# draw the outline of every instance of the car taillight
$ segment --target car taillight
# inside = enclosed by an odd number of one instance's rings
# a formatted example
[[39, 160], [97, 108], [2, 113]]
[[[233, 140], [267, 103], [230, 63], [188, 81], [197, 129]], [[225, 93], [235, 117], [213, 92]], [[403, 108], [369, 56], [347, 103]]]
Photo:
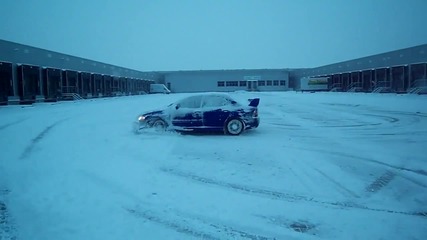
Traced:
[[254, 118], [258, 117], [258, 112], [256, 108], [253, 112], [253, 116]]

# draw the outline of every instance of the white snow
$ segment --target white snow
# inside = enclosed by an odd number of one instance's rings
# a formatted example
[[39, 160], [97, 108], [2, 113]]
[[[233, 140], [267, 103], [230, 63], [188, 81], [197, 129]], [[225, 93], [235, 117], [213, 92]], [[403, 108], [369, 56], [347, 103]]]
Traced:
[[220, 135], [183, 135], [172, 133], [159, 134], [154, 132], [136, 135], [130, 130], [139, 113], [165, 106], [190, 94], [148, 95], [35, 105], [30, 107], [8, 106], [0, 107], [0, 239], [142, 239], [427, 239], [427, 207], [427, 96], [382, 94], [316, 93], [275, 92], [243, 93], [231, 93], [234, 99], [244, 103], [250, 98], [259, 97], [260, 127], [236, 137]]

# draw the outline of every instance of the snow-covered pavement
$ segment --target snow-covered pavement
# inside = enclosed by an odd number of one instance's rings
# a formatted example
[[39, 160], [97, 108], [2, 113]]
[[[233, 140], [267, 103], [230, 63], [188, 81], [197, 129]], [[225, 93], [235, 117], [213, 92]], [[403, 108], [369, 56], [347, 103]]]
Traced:
[[8, 106], [0, 107], [0, 238], [35, 239], [389, 239], [427, 239], [427, 96], [379, 94], [266, 92], [252, 93], [237, 92], [230, 94], [242, 103], [255, 96], [261, 98], [259, 109], [261, 123], [258, 129], [248, 131], [237, 137], [221, 135], [188, 135], [148, 132], [137, 135], [131, 132], [131, 125], [139, 113], [165, 106], [190, 94], [150, 95], [101, 99], [51, 104], [43, 103], [28, 107]]

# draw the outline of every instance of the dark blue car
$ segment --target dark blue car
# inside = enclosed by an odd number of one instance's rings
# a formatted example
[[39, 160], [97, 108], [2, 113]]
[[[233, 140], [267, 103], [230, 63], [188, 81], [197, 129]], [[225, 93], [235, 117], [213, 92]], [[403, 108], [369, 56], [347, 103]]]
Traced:
[[259, 123], [258, 108], [259, 98], [249, 99], [248, 105], [243, 105], [235, 101], [228, 94], [212, 93], [207, 94], [201, 94], [190, 96], [170, 105], [162, 110], [149, 112], [139, 115], [137, 122], [135, 124], [135, 131], [140, 133], [142, 129], [149, 128], [153, 128], [159, 131], [172, 130], [182, 132], [209, 132], [218, 131], [233, 135], [239, 135], [245, 130], [258, 127]]

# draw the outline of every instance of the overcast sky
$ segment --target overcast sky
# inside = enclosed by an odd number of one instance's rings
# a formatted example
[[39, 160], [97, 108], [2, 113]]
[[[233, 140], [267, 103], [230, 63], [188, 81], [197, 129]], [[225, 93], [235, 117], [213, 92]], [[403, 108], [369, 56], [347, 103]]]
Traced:
[[0, 29], [0, 38], [37, 47], [144, 71], [173, 70], [243, 69], [275, 68], [314, 67], [427, 43], [426, 16], [427, 0], [1, 0]]

